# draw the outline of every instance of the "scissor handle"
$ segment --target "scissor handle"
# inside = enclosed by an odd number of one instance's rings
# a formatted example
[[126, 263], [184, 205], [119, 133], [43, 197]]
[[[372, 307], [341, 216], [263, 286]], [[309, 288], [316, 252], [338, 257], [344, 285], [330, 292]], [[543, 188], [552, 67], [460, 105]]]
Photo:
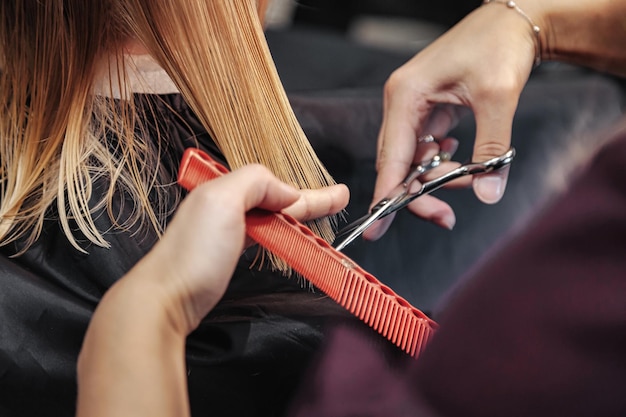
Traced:
[[419, 191], [413, 193], [409, 193], [393, 208], [393, 212], [399, 210], [405, 207], [417, 198], [425, 194], [428, 194], [440, 188], [450, 182], [461, 177], [469, 175], [475, 175], [488, 173], [502, 168], [510, 164], [514, 159], [516, 152], [514, 148], [510, 148], [506, 153], [483, 162], [471, 163], [467, 163], [432, 180], [423, 183]]
[[445, 162], [450, 160], [451, 156], [449, 153], [442, 151], [430, 159], [422, 162], [415, 166], [413, 166], [409, 173], [402, 182], [401, 186], [405, 187], [405, 188], [409, 186], [409, 184], [427, 172], [441, 165], [441, 163]]

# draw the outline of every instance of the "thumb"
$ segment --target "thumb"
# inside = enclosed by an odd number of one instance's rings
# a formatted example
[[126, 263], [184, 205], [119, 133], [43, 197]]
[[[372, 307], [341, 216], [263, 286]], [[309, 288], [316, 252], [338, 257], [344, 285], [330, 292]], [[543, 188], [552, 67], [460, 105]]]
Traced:
[[[476, 121], [477, 127], [476, 138], [472, 160], [474, 162], [483, 162], [502, 155], [509, 150], [511, 142], [512, 123], [516, 105], [508, 109], [503, 106], [484, 110], [476, 113]], [[475, 176], [473, 180], [473, 189], [478, 199], [487, 204], [496, 204], [502, 197], [506, 187], [509, 170], [508, 166], [493, 172]]]

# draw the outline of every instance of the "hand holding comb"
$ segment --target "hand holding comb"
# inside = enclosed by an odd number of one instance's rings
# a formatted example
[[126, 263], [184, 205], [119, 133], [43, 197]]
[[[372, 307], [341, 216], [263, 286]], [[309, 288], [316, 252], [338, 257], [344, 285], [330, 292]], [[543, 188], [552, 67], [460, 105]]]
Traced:
[[[437, 324], [347, 257], [334, 249], [325, 241], [317, 236], [309, 229], [292, 217], [283, 213], [274, 213], [257, 209], [249, 212], [246, 216], [246, 231], [249, 237], [282, 259], [319, 289], [410, 355], [417, 357], [437, 328]], [[189, 148], [184, 153], [179, 172], [178, 183], [187, 190], [191, 190], [200, 184], [230, 172], [199, 149]]]

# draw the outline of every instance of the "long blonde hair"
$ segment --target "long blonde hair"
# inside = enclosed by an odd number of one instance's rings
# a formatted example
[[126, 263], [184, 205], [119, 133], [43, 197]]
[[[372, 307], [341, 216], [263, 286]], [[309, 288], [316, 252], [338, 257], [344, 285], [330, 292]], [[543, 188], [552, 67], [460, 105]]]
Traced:
[[[96, 1], [74, 0], [7, 0], [0, 3], [0, 93], [2, 100], [0, 123], [0, 242], [4, 244], [25, 238], [25, 249], [39, 237], [47, 211], [55, 206], [65, 235], [77, 249], [83, 250], [74, 228], [89, 242], [106, 247], [105, 231], [97, 230], [93, 217], [94, 207], [106, 207], [114, 224], [120, 227], [148, 224], [161, 234], [171, 193], [159, 191], [167, 180], [159, 166], [159, 144], [145, 142], [136, 131], [141, 130], [140, 115], [130, 99], [114, 103], [95, 95], [93, 88], [99, 69], [113, 56], [118, 66], [124, 66], [123, 45], [130, 37], [139, 40], [166, 71], [224, 154], [230, 166], [234, 168], [253, 162], [264, 164], [283, 180], [302, 188], [318, 188], [334, 182], [317, 158], [294, 116], [267, 47], [259, 15], [266, 2], [250, 0], [102, 0]], [[132, 218], [120, 220], [112, 207], [113, 195], [122, 189], [135, 203]], [[100, 177], [109, 178], [110, 189], [94, 204], [93, 179]], [[332, 221], [327, 218], [311, 224], [327, 240], [332, 239]], [[107, 132], [114, 132], [118, 140], [113, 151], [105, 139]]]

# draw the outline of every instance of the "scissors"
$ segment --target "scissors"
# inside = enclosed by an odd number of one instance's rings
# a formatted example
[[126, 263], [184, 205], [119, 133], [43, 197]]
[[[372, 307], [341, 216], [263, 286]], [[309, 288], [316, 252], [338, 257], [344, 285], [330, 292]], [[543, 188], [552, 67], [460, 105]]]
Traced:
[[[391, 191], [389, 195], [372, 207], [369, 213], [341, 229], [337, 235], [335, 249], [341, 251], [356, 239], [376, 221], [409, 205], [412, 201], [421, 196], [432, 192], [440, 188], [449, 182], [464, 176], [487, 173], [500, 169], [510, 164], [515, 156], [515, 148], [510, 148], [505, 154], [482, 162], [472, 162], [464, 164], [432, 180], [420, 184], [416, 182], [419, 177], [438, 166], [443, 162], [450, 160], [451, 156], [449, 152], [441, 151], [431, 159], [420, 163], [412, 169], [402, 182]], [[412, 191], [415, 187], [418, 191]]]

